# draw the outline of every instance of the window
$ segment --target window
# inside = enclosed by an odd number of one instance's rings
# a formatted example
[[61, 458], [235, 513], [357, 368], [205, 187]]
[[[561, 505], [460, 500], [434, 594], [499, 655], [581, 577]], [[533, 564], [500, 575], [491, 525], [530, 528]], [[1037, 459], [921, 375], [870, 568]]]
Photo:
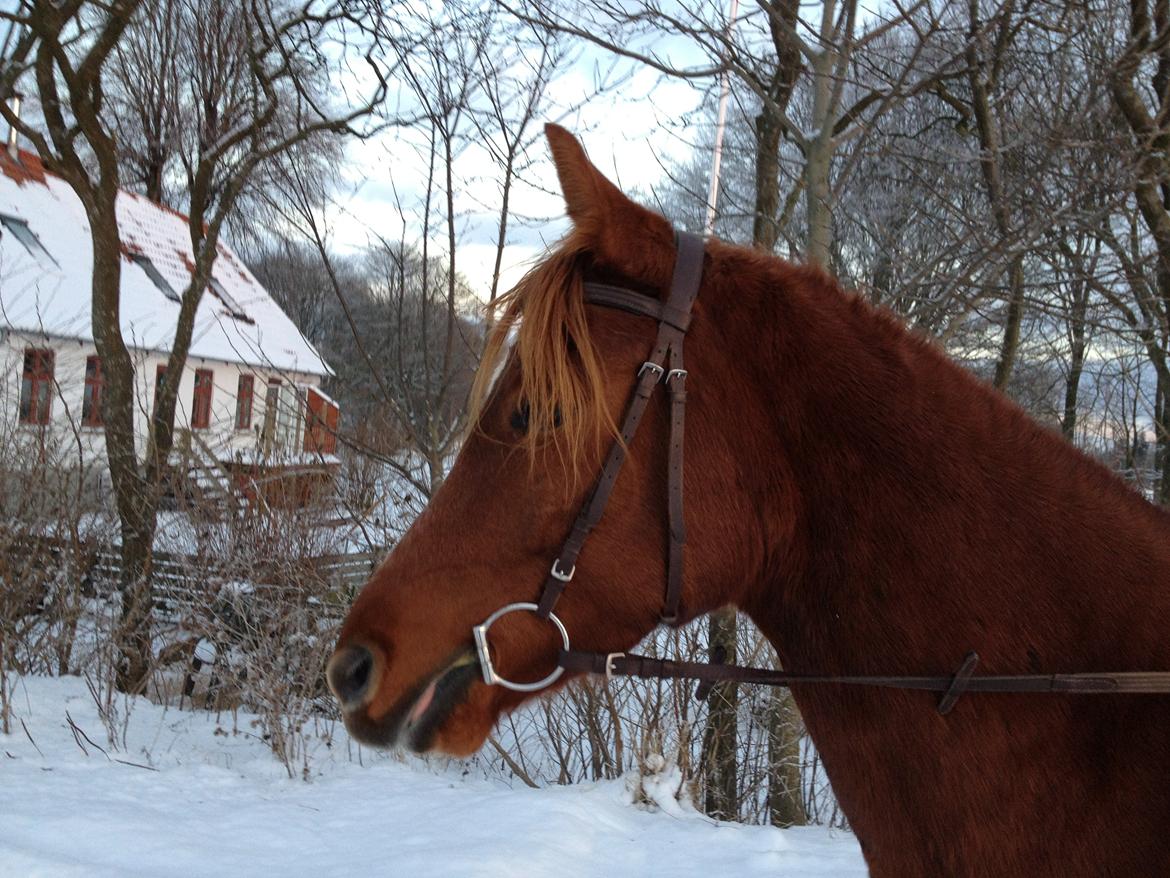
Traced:
[[277, 418], [281, 385], [281, 380], [277, 378], [270, 378], [267, 383], [262, 436], [266, 449], [270, 449], [276, 444], [276, 436]]
[[195, 378], [192, 402], [191, 425], [192, 429], [207, 429], [210, 424], [210, 415], [213, 381], [213, 374], [211, 370], [200, 369], [195, 371]]
[[19, 419], [22, 423], [35, 424], [47, 424], [50, 420], [55, 356], [53, 350], [41, 349], [27, 349], [24, 356], [23, 375], [19, 407]]
[[241, 375], [239, 378], [236, 399], [236, 409], [235, 426], [237, 430], [249, 430], [251, 425], [254, 389], [254, 375]]
[[98, 356], [90, 356], [86, 358], [84, 392], [82, 406], [82, 425], [96, 427], [103, 425], [104, 383], [104, 375], [102, 371], [101, 361]]
[[33, 258], [43, 265], [46, 260], [56, 266], [56, 262], [44, 247], [35, 233], [31, 230], [26, 221], [10, 215], [0, 214], [0, 224], [20, 242]]
[[175, 302], [180, 302], [181, 298], [162, 275], [152, 261], [146, 256], [142, 254], [132, 254], [130, 259], [143, 270], [159, 290], [169, 299]]
[[226, 290], [218, 280], [212, 277], [209, 282], [209, 286], [213, 293], [225, 306], [230, 316], [235, 319], [250, 323], [254, 322], [246, 313], [238, 302]]

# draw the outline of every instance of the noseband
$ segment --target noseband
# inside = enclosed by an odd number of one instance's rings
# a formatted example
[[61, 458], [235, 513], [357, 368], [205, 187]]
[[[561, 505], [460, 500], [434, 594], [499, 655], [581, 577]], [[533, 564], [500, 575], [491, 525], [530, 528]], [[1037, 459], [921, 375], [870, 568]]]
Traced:
[[[1114, 694], [1170, 694], [1170, 672], [1126, 672], [1089, 674], [973, 675], [980, 657], [972, 650], [955, 673], [943, 676], [829, 676], [797, 675], [774, 670], [721, 664], [719, 654], [713, 663], [675, 661], [622, 653], [596, 653], [571, 650], [568, 630], [552, 610], [576, 571], [576, 562], [588, 536], [603, 516], [628, 448], [657, 385], [665, 384], [670, 398], [670, 425], [667, 500], [669, 540], [665, 597], [660, 623], [670, 626], [678, 625], [684, 572], [683, 456], [687, 373], [683, 359], [683, 345], [702, 277], [705, 244], [700, 236], [676, 231], [677, 254], [666, 302], [621, 287], [585, 282], [585, 302], [655, 319], [658, 323], [657, 336], [649, 357], [640, 365], [618, 439], [611, 446], [589, 500], [583, 505], [545, 580], [539, 603], [522, 602], [505, 605], [472, 630], [485, 683], [527, 693], [545, 688], [567, 671], [661, 679], [699, 679], [701, 691], [718, 681], [730, 681], [782, 686], [829, 683], [944, 692], [937, 707], [939, 714], [949, 713], [963, 692]], [[516, 611], [529, 611], [554, 625], [562, 641], [557, 667], [545, 678], [531, 683], [519, 683], [502, 678], [493, 667], [488, 641], [488, 630], [499, 618]]]

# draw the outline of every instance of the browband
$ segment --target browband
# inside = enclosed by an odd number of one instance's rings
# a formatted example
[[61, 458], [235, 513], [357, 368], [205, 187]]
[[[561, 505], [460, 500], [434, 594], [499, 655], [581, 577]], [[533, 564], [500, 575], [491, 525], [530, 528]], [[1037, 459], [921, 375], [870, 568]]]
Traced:
[[585, 302], [621, 310], [635, 315], [644, 316], [666, 324], [684, 333], [688, 330], [691, 320], [691, 312], [628, 289], [597, 282], [584, 282]]

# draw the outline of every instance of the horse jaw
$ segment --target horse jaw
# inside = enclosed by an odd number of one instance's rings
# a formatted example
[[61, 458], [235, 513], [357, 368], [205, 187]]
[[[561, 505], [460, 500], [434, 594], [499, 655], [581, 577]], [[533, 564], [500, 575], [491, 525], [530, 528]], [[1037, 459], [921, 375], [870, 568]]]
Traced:
[[435, 752], [458, 758], [467, 758], [478, 752], [487, 740], [501, 712], [495, 692], [485, 685], [477, 684], [472, 687], [465, 699], [454, 707], [445, 721], [439, 727], [427, 752]]

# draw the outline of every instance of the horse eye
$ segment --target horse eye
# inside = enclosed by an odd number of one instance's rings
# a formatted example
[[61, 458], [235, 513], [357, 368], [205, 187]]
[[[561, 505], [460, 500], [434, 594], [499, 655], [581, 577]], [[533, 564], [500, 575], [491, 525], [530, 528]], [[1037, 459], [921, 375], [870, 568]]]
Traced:
[[[519, 433], [523, 433], [527, 431], [529, 425], [530, 415], [530, 409], [527, 402], [523, 402], [511, 415], [510, 420], [510, 424], [513, 429]], [[560, 408], [558, 406], [554, 408], [554, 416], [553, 421], [554, 427], [560, 427], [562, 424], [562, 417]]]
[[520, 407], [511, 414], [510, 423], [512, 428], [519, 433], [523, 433], [527, 431], [529, 420], [529, 405], [525, 402], [520, 405]]

